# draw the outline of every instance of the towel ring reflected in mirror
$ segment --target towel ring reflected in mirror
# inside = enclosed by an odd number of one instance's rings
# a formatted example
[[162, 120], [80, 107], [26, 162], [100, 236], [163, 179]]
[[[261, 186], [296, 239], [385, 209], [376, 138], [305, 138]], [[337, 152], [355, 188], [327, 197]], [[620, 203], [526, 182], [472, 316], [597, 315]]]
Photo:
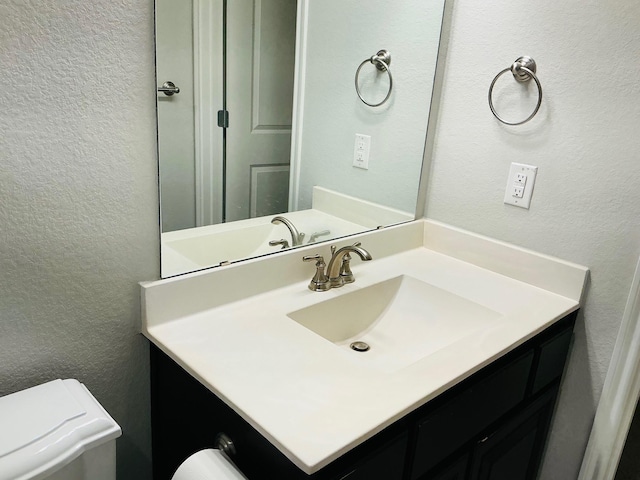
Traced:
[[[541, 105], [543, 94], [541, 84], [535, 73], [537, 68], [535, 61], [531, 57], [523, 56], [517, 59], [511, 66], [501, 71], [496, 75], [491, 83], [488, 94], [489, 105], [492, 113], [499, 121], [506, 125], [515, 126], [524, 124], [531, 120], [537, 113]], [[538, 91], [538, 100], [535, 108], [531, 114], [524, 120], [517, 122], [510, 122], [503, 119], [497, 112], [493, 104], [493, 89], [496, 82], [502, 75], [510, 70], [516, 81], [521, 83], [525, 83], [532, 79], [535, 81]]]
[[[390, 53], [387, 50], [383, 49], [377, 52], [376, 54], [369, 58], [364, 60], [359, 66], [356, 71], [355, 78], [355, 88], [358, 96], [362, 102], [371, 107], [378, 107], [386, 103], [392, 93], [393, 85], [393, 77], [390, 69], [391, 57]], [[389, 88], [387, 93], [383, 100], [378, 103], [370, 103], [363, 98], [359, 85], [359, 79], [360, 71], [367, 62], [373, 64], [379, 71], [386, 72], [389, 77]]]

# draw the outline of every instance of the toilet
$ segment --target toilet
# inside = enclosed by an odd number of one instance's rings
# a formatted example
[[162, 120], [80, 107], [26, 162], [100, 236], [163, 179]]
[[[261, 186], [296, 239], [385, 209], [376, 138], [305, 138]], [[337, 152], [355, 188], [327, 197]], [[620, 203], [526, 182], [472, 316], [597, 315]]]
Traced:
[[63, 380], [59, 379], [18, 392], [0, 398], [0, 480], [116, 480], [116, 438], [121, 435], [121, 429], [91, 394], [85, 386], [74, 379]]

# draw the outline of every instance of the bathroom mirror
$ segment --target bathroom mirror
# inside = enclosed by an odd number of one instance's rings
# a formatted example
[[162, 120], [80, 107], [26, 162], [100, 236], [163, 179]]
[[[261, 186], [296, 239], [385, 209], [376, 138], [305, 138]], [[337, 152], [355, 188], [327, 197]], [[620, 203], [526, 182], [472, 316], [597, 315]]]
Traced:
[[[156, 21], [158, 132], [162, 236], [161, 257], [163, 278], [332, 239], [414, 219], [416, 207], [445, 0], [405, 0], [390, 7], [388, 3], [372, 4], [371, 0], [156, 0]], [[391, 55], [371, 58], [382, 50]]]

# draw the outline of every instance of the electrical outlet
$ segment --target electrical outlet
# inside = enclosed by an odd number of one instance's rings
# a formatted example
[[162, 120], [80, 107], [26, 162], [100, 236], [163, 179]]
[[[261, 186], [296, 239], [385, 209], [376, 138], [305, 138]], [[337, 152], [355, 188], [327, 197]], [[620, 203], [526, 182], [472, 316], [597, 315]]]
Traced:
[[529, 165], [517, 163], [512, 163], [510, 169], [504, 199], [504, 203], [528, 209], [529, 208], [537, 173], [537, 167]]
[[524, 188], [525, 187], [513, 185], [512, 188], [511, 193], [512, 197], [519, 198], [523, 198], [524, 194]]
[[371, 137], [366, 135], [360, 134], [355, 134], [355, 140], [353, 162], [353, 166], [359, 168], [364, 169], [368, 169], [370, 151]]
[[515, 179], [515, 184], [517, 184], [523, 187], [526, 185], [527, 175], [524, 173], [520, 172], [516, 172]]

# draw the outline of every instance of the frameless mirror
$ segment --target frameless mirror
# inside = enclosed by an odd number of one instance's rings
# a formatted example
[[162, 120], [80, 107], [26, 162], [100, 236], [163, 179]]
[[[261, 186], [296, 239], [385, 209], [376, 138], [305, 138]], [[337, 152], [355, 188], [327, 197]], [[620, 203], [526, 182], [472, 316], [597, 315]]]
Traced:
[[445, 0], [407, 0], [393, 4], [361, 0], [156, 0], [156, 32], [158, 99], [158, 142], [162, 228], [162, 278], [357, 233], [414, 219]]

